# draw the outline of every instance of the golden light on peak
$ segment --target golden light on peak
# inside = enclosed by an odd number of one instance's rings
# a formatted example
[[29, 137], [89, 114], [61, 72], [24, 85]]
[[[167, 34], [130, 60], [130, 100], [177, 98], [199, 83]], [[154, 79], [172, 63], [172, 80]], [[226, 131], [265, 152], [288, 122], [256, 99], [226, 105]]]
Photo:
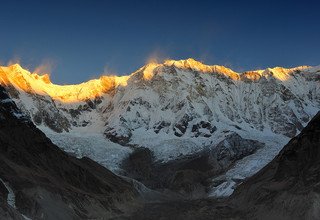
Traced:
[[209, 66], [190, 58], [186, 60], [166, 60], [162, 65], [154, 62], [149, 63], [131, 75], [125, 76], [102, 76], [98, 79], [89, 80], [89, 81], [74, 85], [56, 85], [51, 82], [49, 74], [40, 75], [37, 73], [31, 73], [27, 70], [23, 69], [19, 64], [14, 64], [7, 67], [0, 67], [0, 84], [7, 86], [11, 85], [20, 90], [30, 93], [34, 93], [51, 97], [53, 100], [57, 100], [66, 103], [72, 103], [81, 102], [108, 94], [113, 95], [119, 86], [127, 86], [131, 77], [135, 76], [139, 76], [138, 79], [149, 81], [153, 79], [156, 73], [155, 69], [164, 66], [173, 66], [182, 70], [190, 71], [191, 70], [206, 73], [211, 73], [221, 75], [229, 78], [233, 80], [243, 80], [256, 81], [263, 77], [272, 77], [278, 80], [285, 81], [289, 79], [294, 72], [305, 70], [311, 67], [303, 66], [289, 69], [278, 67], [261, 70], [250, 71], [240, 74], [226, 67], [217, 65]]
[[6, 85], [11, 84], [17, 88], [24, 91], [29, 93], [34, 92], [38, 94], [50, 96], [52, 99], [67, 103], [71, 103], [84, 101], [90, 99], [101, 96], [105, 93], [109, 92], [114, 89], [118, 86], [126, 86], [129, 76], [120, 77], [114, 76], [103, 76], [98, 79], [90, 80], [86, 82], [75, 85], [59, 85], [53, 84], [50, 80], [49, 74], [40, 75], [36, 73], [31, 73], [27, 70], [24, 70], [19, 64], [15, 64], [8, 67], [1, 67], [0, 76], [0, 83]]
[[145, 69], [143, 71], [143, 79], [148, 80], [148, 81], [152, 79], [154, 76], [154, 69], [160, 65], [156, 63], [148, 63], [145, 67]]
[[239, 80], [240, 78], [239, 74], [230, 69], [223, 66], [215, 65], [212, 66], [204, 64], [191, 58], [189, 58], [185, 60], [177, 60], [179, 61], [173, 60], [166, 60], [164, 63], [164, 65], [170, 66], [174, 66], [180, 69], [191, 69], [195, 71], [198, 71], [206, 73], [215, 73], [224, 75], [234, 80]]

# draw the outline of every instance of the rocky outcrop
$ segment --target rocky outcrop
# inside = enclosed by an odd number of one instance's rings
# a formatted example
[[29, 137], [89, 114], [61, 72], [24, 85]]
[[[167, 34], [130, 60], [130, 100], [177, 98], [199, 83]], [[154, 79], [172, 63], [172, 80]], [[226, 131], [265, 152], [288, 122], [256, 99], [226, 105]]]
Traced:
[[192, 132], [193, 132], [195, 137], [211, 137], [211, 136], [215, 130], [216, 132], [217, 128], [214, 126], [212, 126], [210, 122], [201, 121], [198, 123], [193, 125], [192, 128]]
[[121, 127], [118, 129], [111, 127], [107, 126], [106, 130], [104, 132], [105, 137], [113, 142], [117, 143], [121, 145], [125, 145], [129, 143], [132, 135], [131, 130], [126, 126]]
[[239, 160], [247, 156], [252, 154], [257, 150], [265, 146], [265, 144], [255, 140], [246, 139], [241, 137], [241, 136], [236, 133], [233, 133], [226, 136], [225, 140], [221, 141], [221, 142], [211, 149], [211, 154], [217, 161], [222, 170], [225, 170], [231, 165], [238, 160]]

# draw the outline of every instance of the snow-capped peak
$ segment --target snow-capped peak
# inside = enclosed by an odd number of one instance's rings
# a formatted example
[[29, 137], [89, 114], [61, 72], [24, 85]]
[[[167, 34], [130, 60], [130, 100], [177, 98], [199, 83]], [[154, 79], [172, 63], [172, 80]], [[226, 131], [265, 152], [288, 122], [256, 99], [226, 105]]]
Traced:
[[212, 65], [212, 66], [204, 64], [191, 58], [184, 60], [177, 60], [179, 61], [173, 60], [168, 60], [164, 62], [164, 65], [167, 66], [173, 66], [180, 69], [189, 69], [200, 72], [207, 73], [213, 73], [222, 74], [231, 78], [235, 80], [239, 79], [239, 74], [232, 70], [226, 67], [217, 65]]
[[1, 67], [0, 78], [0, 83], [6, 85], [10, 84], [22, 91], [40, 94], [41, 95], [49, 95], [52, 99], [64, 102], [78, 102], [99, 97], [108, 92], [112, 91], [119, 86], [126, 86], [131, 78], [135, 78], [140, 72], [143, 80], [152, 80], [155, 74], [155, 69], [162, 67], [173, 67], [184, 71], [188, 71], [190, 70], [203, 73], [212, 73], [224, 76], [232, 79], [233, 80], [242, 80], [244, 79], [254, 81], [263, 76], [270, 77], [270, 76], [282, 81], [287, 80], [290, 75], [291, 74], [296, 71], [311, 70], [311, 67], [303, 66], [289, 69], [278, 67], [261, 70], [250, 71], [243, 73], [238, 73], [226, 67], [217, 65], [207, 65], [190, 58], [185, 60], [166, 60], [165, 62], [160, 64], [153, 62], [148, 63], [137, 71], [127, 76], [103, 76], [98, 79], [92, 80], [75, 85], [56, 85], [51, 82], [49, 74], [40, 75], [36, 73], [32, 73], [22, 68], [18, 63], [7, 67]]
[[126, 76], [121, 77], [115, 76], [103, 76], [98, 79], [91, 80], [80, 84], [74, 85], [56, 85], [51, 82], [49, 74], [39, 75], [36, 73], [32, 73], [27, 70], [23, 69], [19, 64], [15, 64], [7, 67], [0, 67], [0, 84], [7, 85], [11, 85], [19, 90], [24, 92], [50, 96], [52, 99], [57, 100], [64, 102], [79, 102], [101, 96], [105, 93], [111, 90], [120, 85], [126, 85], [128, 77]]

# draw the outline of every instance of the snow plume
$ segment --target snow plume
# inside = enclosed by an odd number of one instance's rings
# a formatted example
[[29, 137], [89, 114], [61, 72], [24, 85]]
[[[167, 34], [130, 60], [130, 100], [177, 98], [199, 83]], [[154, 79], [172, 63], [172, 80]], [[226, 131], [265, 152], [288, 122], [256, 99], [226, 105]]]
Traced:
[[44, 61], [34, 69], [33, 73], [35, 73], [39, 75], [48, 74], [50, 74], [54, 68], [55, 66], [55, 62], [52, 60], [46, 60]]
[[103, 73], [99, 76], [101, 77], [102, 76], [110, 76], [115, 77], [117, 75], [113, 69], [112, 68], [111, 69], [109, 65], [105, 65], [103, 69]]
[[164, 51], [159, 49], [155, 49], [154, 51], [150, 53], [150, 54], [146, 59], [146, 64], [155, 63], [155, 64], [164, 63], [162, 62], [169, 59], [169, 58], [165, 53]]

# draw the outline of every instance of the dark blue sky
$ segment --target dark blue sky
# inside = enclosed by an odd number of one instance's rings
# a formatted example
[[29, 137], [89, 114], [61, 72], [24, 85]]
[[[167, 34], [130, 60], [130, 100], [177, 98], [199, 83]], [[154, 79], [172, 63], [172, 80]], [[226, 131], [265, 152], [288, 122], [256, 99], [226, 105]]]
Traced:
[[32, 70], [37, 66], [43, 64], [51, 65], [51, 77], [54, 83], [76, 83], [97, 77], [103, 73], [105, 69], [109, 72], [121, 75], [130, 73], [145, 64], [150, 57], [182, 59], [191, 57], [203, 61], [208, 64], [216, 64], [225, 65], [239, 71], [274, 66], [320, 65], [320, 3], [316, 1], [266, 1], [230, 1], [226, 0], [214, 1], [165, 1], [141, 1], [137, 0], [127, 1], [96, 1], [92, 0], [82, 1], [20, 1], [10, 0], [1, 2], [0, 19], [0, 60], [2, 64], [6, 64], [11, 60], [20, 60], [23, 66]]

